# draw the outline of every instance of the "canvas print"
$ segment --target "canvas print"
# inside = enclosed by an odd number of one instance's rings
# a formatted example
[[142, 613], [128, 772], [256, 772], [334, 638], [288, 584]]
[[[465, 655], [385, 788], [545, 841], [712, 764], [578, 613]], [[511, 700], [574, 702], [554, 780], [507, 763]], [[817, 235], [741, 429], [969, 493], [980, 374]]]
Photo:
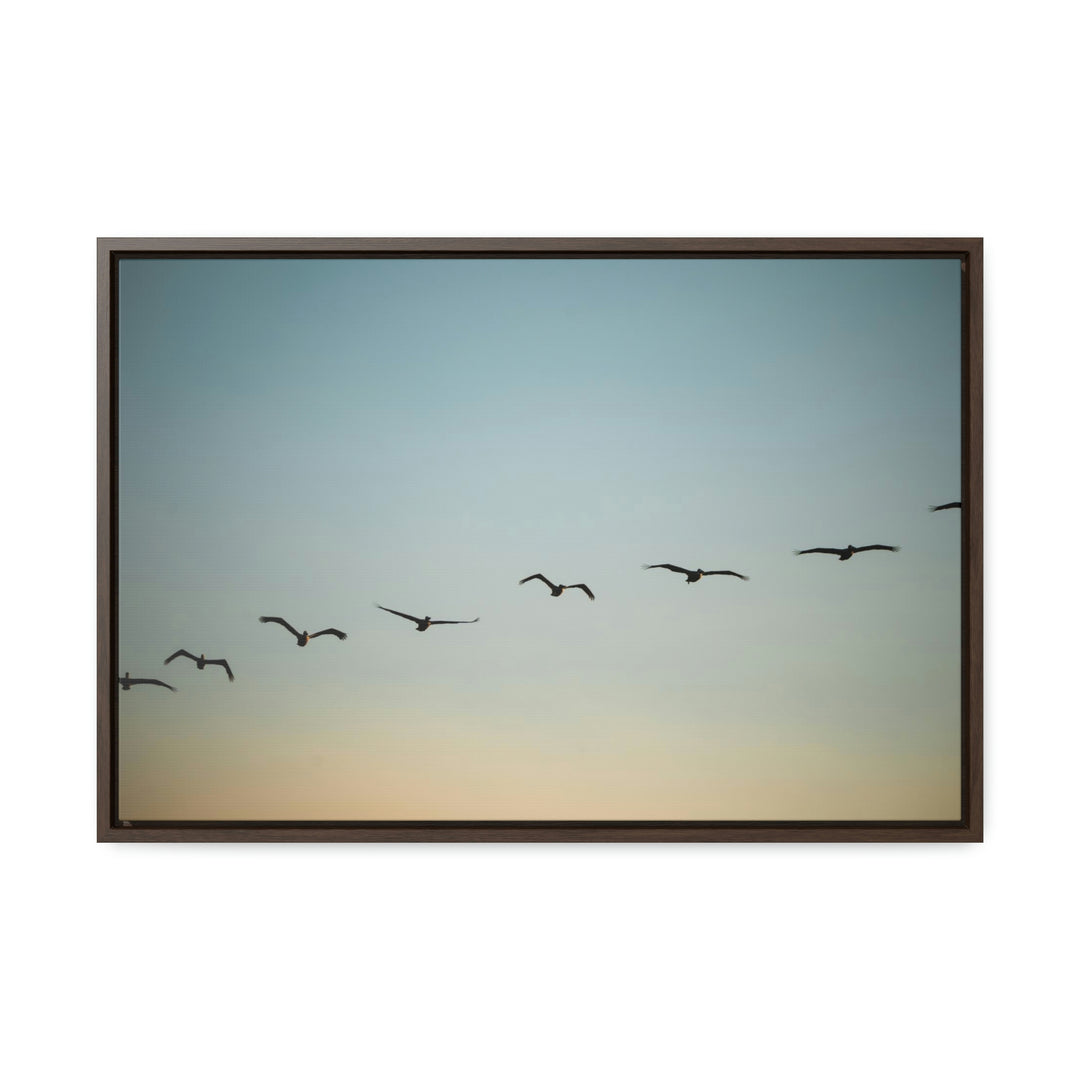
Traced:
[[949, 822], [961, 818], [961, 258], [872, 258], [281, 258], [120, 257], [117, 273], [117, 805], [120, 819], [137, 822], [482, 822], [500, 821]]

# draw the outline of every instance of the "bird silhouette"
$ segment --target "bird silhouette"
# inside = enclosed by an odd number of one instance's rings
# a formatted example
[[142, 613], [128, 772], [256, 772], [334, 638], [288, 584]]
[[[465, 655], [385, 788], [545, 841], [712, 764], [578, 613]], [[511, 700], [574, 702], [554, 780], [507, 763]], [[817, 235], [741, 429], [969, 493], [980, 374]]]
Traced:
[[555, 585], [541, 573], [537, 573], [520, 580], [519, 585], [535, 579], [541, 580], [551, 591], [551, 597], [558, 597], [567, 589], [579, 588], [588, 596], [590, 600], [595, 600], [595, 596], [591, 590], [586, 584], [582, 583], [566, 586], [561, 584]]
[[427, 615], [423, 619], [376, 604], [377, 608], [410, 620], [416, 623], [415, 629], [421, 632], [425, 631], [430, 627], [436, 625], [459, 624], [472, 623], [479, 622], [478, 618], [471, 620], [433, 620]]
[[144, 684], [158, 685], [166, 688], [176, 693], [176, 688], [160, 680], [143, 678], [131, 678], [129, 672], [125, 672], [125, 676], [119, 676], [118, 681], [122, 689], [125, 691], [129, 690], [133, 685]]
[[730, 570], [716, 571], [691, 570], [672, 564], [643, 564], [643, 569], [664, 568], [674, 572], [685, 574], [687, 584], [696, 582], [705, 576], [729, 575], [737, 577], [745, 581], [750, 580], [747, 576]]
[[259, 621], [263, 623], [276, 623], [281, 625], [297, 638], [296, 643], [300, 648], [306, 646], [310, 640], [328, 634], [335, 636], [344, 641], [348, 635], [344, 632], [331, 627], [310, 635], [306, 630], [302, 633], [297, 631], [286, 621], [279, 617], [260, 616]]
[[222, 666], [227, 674], [230, 682], [234, 681], [234, 676], [226, 659], [217, 659], [209, 660], [205, 658], [205, 654], [201, 654], [197, 657], [193, 654], [183, 649], [179, 649], [164, 661], [166, 665], [179, 656], [183, 656], [195, 661], [197, 668], [201, 671], [208, 665], [215, 665]]
[[849, 544], [846, 549], [820, 548], [807, 549], [795, 552], [796, 555], [811, 553], [823, 553], [837, 555], [840, 561], [847, 561], [856, 553], [873, 550], [881, 550], [895, 552], [899, 551], [900, 547], [894, 546], [877, 544], [858, 547]]
[[962, 506], [961, 500], [935, 506], [930, 506], [929, 509], [932, 512], [953, 508], [961, 508]]

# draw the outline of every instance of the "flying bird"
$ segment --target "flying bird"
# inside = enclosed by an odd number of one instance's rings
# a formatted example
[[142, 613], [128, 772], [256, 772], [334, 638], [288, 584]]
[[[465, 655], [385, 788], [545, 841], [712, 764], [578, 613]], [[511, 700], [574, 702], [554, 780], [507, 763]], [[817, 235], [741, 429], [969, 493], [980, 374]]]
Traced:
[[962, 506], [961, 500], [935, 506], [930, 506], [929, 509], [932, 512], [953, 508], [961, 508]]
[[555, 585], [542, 574], [538, 573], [519, 580], [519, 585], [523, 584], [530, 580], [539, 579], [551, 590], [551, 597], [558, 597], [567, 589], [579, 588], [592, 600], [596, 599], [591, 590], [586, 584], [582, 583], [566, 586], [561, 584]]
[[130, 689], [132, 685], [143, 684], [149, 684], [162, 686], [176, 693], [176, 688], [160, 680], [143, 678], [131, 678], [129, 672], [125, 672], [125, 675], [118, 677], [118, 681], [122, 689], [126, 691]]
[[643, 569], [664, 568], [674, 572], [685, 574], [687, 584], [696, 582], [705, 576], [727, 575], [737, 577], [745, 581], [750, 580], [747, 576], [730, 570], [716, 571], [691, 570], [671, 564], [643, 564]]
[[880, 550], [896, 552], [901, 548], [894, 546], [877, 544], [858, 547], [849, 544], [846, 549], [820, 548], [807, 549], [795, 552], [796, 555], [811, 553], [823, 553], [837, 555], [841, 561], [849, 560], [855, 553], [873, 550]]
[[334, 628], [328, 628], [310, 635], [306, 630], [301, 633], [295, 630], [287, 621], [279, 617], [260, 616], [259, 621], [263, 623], [277, 623], [281, 625], [297, 638], [296, 643], [300, 648], [306, 646], [310, 640], [328, 634], [333, 635], [342, 640], [346, 640], [346, 633]]
[[427, 616], [422, 619], [376, 604], [377, 608], [410, 620], [417, 624], [415, 629], [420, 632], [426, 631], [430, 626], [437, 625], [475, 623], [480, 619], [466, 620], [434, 620]]
[[164, 661], [164, 664], [168, 664], [179, 656], [183, 656], [195, 661], [197, 667], [200, 671], [204, 669], [206, 665], [215, 665], [222, 666], [227, 674], [230, 682], [234, 681], [234, 676], [226, 659], [207, 660], [204, 653], [197, 657], [193, 654], [183, 649], [179, 649]]

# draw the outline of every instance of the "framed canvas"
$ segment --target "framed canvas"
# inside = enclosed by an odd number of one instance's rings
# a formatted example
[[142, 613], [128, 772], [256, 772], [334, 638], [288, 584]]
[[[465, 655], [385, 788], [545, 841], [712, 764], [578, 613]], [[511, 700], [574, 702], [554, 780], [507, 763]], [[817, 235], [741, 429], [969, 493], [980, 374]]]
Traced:
[[103, 841], [978, 841], [982, 839], [982, 240], [973, 239], [120, 239], [98, 240], [99, 531], [98, 838]]

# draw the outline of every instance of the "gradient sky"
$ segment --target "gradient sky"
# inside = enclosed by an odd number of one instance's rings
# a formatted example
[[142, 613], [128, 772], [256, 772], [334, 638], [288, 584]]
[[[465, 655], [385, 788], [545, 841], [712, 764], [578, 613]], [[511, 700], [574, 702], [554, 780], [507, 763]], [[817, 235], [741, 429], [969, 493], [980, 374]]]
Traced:
[[[837, 259], [123, 259], [120, 270], [120, 671], [173, 683], [178, 694], [145, 685], [120, 694], [120, 817], [133, 820], [672, 819], [957, 819], [960, 811], [960, 512], [927, 513], [927, 505], [960, 498], [960, 261]], [[349, 639], [320, 638], [301, 650], [281, 627], [257, 623], [258, 615], [281, 615], [299, 629], [343, 628]], [[868, 552], [844, 563], [794, 548], [897, 543], [900, 553]], [[183, 660], [161, 664], [177, 648], [230, 660], [237, 682]], [[481, 622], [418, 632], [374, 603], [419, 615]], [[694, 584], [642, 562], [742, 571]], [[540, 582], [516, 583], [536, 571], [560, 583], [588, 582], [598, 601], [575, 591], [553, 600]]]

